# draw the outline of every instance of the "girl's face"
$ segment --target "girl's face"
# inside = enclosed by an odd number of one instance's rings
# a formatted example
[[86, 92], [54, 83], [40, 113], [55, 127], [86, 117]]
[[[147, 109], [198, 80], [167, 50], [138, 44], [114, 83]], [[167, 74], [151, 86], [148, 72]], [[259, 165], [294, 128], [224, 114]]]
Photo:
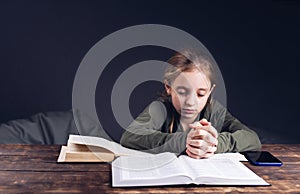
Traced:
[[189, 72], [184, 72], [180, 73], [178, 77], [174, 80], [171, 86], [165, 84], [166, 90], [169, 95], [171, 95], [173, 105], [177, 111], [181, 116], [182, 119], [189, 119], [194, 120], [197, 116], [202, 110], [205, 106], [212, 90], [210, 81], [204, 73], [196, 70]]

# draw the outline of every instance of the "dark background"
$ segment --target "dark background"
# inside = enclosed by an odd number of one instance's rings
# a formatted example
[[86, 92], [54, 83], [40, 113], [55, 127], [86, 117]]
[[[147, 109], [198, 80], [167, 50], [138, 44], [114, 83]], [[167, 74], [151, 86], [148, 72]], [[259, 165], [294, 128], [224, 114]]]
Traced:
[[[298, 67], [299, 63], [300, 23], [300, 2], [295, 0], [281, 1], [147, 1], [49, 1], [32, 1], [26, 0], [14, 1], [8, 0], [0, 2], [0, 85], [1, 89], [0, 106], [0, 121], [5, 122], [9, 120], [28, 117], [38, 112], [67, 110], [71, 108], [72, 98], [72, 84], [77, 69], [83, 57], [93, 45], [104, 37], [117, 30], [134, 25], [151, 23], [169, 25], [183, 30], [193, 35], [205, 45], [214, 57], [222, 72], [227, 92], [227, 103], [229, 111], [243, 122], [257, 130], [265, 142], [290, 143], [300, 143], [299, 114], [299, 78]], [[106, 128], [119, 128], [111, 114], [110, 107], [106, 103], [115, 79], [121, 72], [129, 66], [140, 61], [153, 59], [162, 60], [167, 60], [171, 52], [161, 48], [149, 47], [132, 49], [123, 53], [111, 62], [111, 68], [106, 70], [105, 76], [101, 77], [97, 89], [97, 110]], [[145, 83], [139, 86], [132, 95], [147, 94], [146, 98], [139, 101], [131, 100], [130, 106], [134, 115], [141, 111], [148, 102], [156, 96], [156, 88], [161, 86], [157, 83]], [[119, 134], [113, 134], [117, 139]]]

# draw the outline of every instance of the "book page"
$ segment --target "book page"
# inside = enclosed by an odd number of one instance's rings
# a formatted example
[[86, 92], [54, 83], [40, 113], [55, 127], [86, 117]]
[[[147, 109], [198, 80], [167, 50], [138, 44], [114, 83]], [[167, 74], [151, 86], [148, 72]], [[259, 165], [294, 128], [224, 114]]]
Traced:
[[117, 156], [126, 155], [153, 155], [151, 154], [140, 151], [129, 149], [124, 147], [117, 143], [107, 140], [103, 138], [90, 136], [70, 135], [69, 138], [68, 142], [70, 143], [77, 144], [87, 145], [101, 147], [111, 151], [112, 152]]
[[186, 168], [186, 169], [193, 179], [194, 180], [199, 177], [215, 177], [227, 179], [256, 179], [259, 177], [258, 176], [241, 163], [227, 158], [220, 158], [198, 159], [194, 159], [187, 156], [181, 156], [180, 159], [184, 161]]
[[113, 149], [116, 156], [150, 156], [154, 154], [144, 152], [142, 151], [135, 150], [124, 147], [119, 144], [115, 142], [111, 142], [112, 149]]
[[241, 154], [237, 152], [235, 153], [221, 153], [215, 154], [211, 157], [212, 159], [223, 158], [230, 159], [236, 161], [248, 161], [243, 154]]
[[194, 183], [196, 184], [219, 185], [269, 185], [263, 180], [245, 166], [241, 163], [227, 158], [205, 159], [194, 159], [187, 156], [180, 156], [178, 159], [174, 153], [163, 153], [151, 156], [121, 156], [112, 162], [112, 186], [146, 186], [163, 185], [186, 184]]
[[128, 157], [124, 156], [117, 158], [112, 164], [113, 169], [117, 170], [121, 173], [119, 179], [124, 180], [139, 180], [143, 179], [147, 180], [152, 179], [159, 179], [167, 177], [170, 177], [178, 175], [182, 175], [186, 174], [184, 169], [175, 154], [171, 153], [164, 153], [146, 157], [132, 157], [128, 156]]

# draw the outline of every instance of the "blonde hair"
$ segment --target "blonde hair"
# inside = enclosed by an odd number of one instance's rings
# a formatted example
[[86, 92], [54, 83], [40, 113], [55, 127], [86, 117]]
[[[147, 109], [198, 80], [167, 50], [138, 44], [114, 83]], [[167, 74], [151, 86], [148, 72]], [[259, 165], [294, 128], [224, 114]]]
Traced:
[[[202, 53], [198, 53], [187, 50], [186, 50], [182, 52], [178, 52], [174, 55], [167, 61], [169, 64], [164, 73], [163, 80], [170, 86], [171, 86], [174, 80], [183, 72], [190, 72], [196, 70], [197, 70], [204, 73], [210, 81], [211, 85], [211, 89], [215, 83], [215, 74], [214, 72], [212, 60], [206, 55]], [[172, 133], [172, 131], [174, 124], [174, 113], [172, 113], [172, 118], [171, 122], [169, 126], [169, 132]], [[166, 91], [165, 90], [162, 96], [164, 100], [168, 99], [168, 95]], [[208, 102], [209, 104], [211, 100], [211, 96], [209, 96]]]
[[197, 70], [204, 73], [210, 81], [212, 87], [214, 83], [215, 85], [215, 79], [214, 72], [211, 60], [205, 55], [203, 54], [195, 54], [194, 52], [188, 51], [184, 51], [180, 53], [178, 52], [167, 61], [170, 65], [166, 68], [163, 79], [170, 85], [171, 85], [174, 80], [178, 77], [181, 72], [190, 72], [196, 70]]

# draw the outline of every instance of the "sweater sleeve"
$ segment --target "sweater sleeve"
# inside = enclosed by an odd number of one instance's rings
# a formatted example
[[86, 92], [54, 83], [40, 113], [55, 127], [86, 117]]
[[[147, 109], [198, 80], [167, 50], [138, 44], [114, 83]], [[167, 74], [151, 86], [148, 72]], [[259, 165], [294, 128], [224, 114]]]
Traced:
[[122, 135], [121, 140], [121, 144], [126, 147], [133, 149], [143, 150], [151, 153], [170, 152], [176, 153], [178, 154], [185, 150], [186, 140], [187, 135], [188, 131], [184, 132], [178, 132], [170, 134], [166, 132], [162, 132], [162, 127], [166, 127], [164, 124], [167, 115], [165, 107], [161, 102], [155, 101], [148, 106], [130, 125], [125, 131]]
[[[159, 102], [155, 102], [145, 109], [133, 123], [126, 129], [121, 138], [121, 144], [124, 146], [129, 148], [147, 151], [153, 153], [167, 152], [180, 153], [186, 149], [186, 138], [189, 130], [182, 132], [177, 132], [171, 134], [167, 132], [165, 122], [167, 114], [164, 105]], [[223, 107], [219, 104], [215, 104], [214, 108], [208, 111], [204, 118], [210, 118], [214, 126], [219, 132], [217, 149], [216, 153], [231, 152], [238, 152], [250, 150], [258, 150], [262, 147], [259, 139], [255, 132], [251, 130], [234, 117]], [[211, 116], [207, 117], [209, 113]]]
[[256, 133], [243, 124], [237, 119], [233, 116], [227, 111], [226, 111], [224, 123], [220, 133], [219, 132], [218, 140], [217, 153], [228, 152], [238, 152], [254, 150], [259, 150], [261, 147], [261, 143]]

